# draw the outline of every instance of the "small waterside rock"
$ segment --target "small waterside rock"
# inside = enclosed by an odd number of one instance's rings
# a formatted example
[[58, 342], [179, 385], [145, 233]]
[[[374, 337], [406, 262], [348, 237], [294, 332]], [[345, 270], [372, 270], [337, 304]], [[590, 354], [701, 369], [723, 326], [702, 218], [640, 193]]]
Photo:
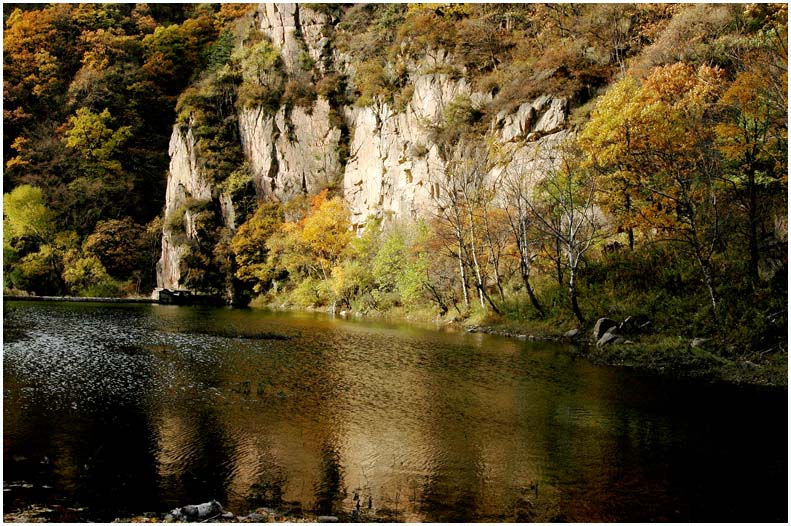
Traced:
[[173, 509], [165, 518], [165, 522], [201, 520], [219, 516], [224, 512], [222, 506], [217, 500], [212, 501], [195, 505], [187, 505], [180, 508]]
[[338, 517], [332, 516], [320, 516], [316, 519], [321, 523], [335, 523], [339, 522], [339, 521]]
[[594, 327], [592, 335], [592, 339], [598, 342], [604, 335], [608, 330], [619, 325], [616, 321], [609, 318], [604, 317], [599, 319], [598, 319]]
[[573, 339], [577, 337], [580, 333], [580, 329], [575, 328], [570, 330], [563, 334], [563, 338], [569, 339]]

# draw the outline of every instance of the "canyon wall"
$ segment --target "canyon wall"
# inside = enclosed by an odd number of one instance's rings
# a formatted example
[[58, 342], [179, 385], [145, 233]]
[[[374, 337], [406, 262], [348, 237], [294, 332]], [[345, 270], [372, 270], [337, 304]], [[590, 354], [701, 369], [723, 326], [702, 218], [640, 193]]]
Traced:
[[[492, 95], [474, 92], [464, 78], [453, 78], [443, 73], [416, 73], [410, 76], [412, 96], [399, 111], [384, 102], [362, 107], [354, 105], [333, 106], [333, 102], [321, 96], [309, 107], [281, 107], [274, 114], [261, 108], [246, 108], [237, 113], [241, 145], [259, 199], [286, 201], [300, 194], [313, 194], [326, 187], [340, 189], [350, 208], [355, 229], [360, 230], [371, 217], [381, 218], [384, 222], [429, 216], [436, 210], [439, 187], [448, 164], [455, 161], [432, 138], [432, 129], [442, 121], [447, 104], [460, 97], [468, 98], [474, 107], [487, 103]], [[183, 256], [186, 245], [197, 236], [191, 212], [183, 209], [187, 200], [215, 200], [226, 228], [235, 229], [233, 202], [202, 175], [200, 154], [189, 126], [174, 126], [170, 147], [171, 160], [167, 188], [161, 257], [158, 267], [158, 288], [183, 289]], [[568, 137], [568, 100], [547, 95], [523, 103], [510, 112], [502, 111], [489, 124], [489, 136], [496, 139], [509, 162], [523, 173], [535, 172]], [[299, 4], [261, 4], [252, 22], [279, 48], [286, 73], [295, 71], [301, 54], [307, 52], [319, 68], [350, 74], [350, 60], [333, 48], [323, 29], [334, 22], [331, 17]], [[168, 215], [184, 213], [184, 235], [175, 235], [168, 226]], [[437, 70], [448, 57], [442, 51], [430, 55], [431, 68], [418, 66], [414, 70]], [[496, 177], [508, 167], [501, 164], [491, 169], [490, 177]]]

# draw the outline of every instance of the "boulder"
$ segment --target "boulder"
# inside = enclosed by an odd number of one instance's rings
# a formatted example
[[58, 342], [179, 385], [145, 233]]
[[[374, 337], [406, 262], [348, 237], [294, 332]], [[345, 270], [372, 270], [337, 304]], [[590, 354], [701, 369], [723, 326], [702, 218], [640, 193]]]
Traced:
[[610, 328], [617, 327], [618, 323], [614, 320], [605, 317], [598, 319], [594, 327], [592, 335], [592, 339], [598, 342], [602, 337]]
[[563, 334], [563, 337], [568, 339], [572, 339], [578, 336], [580, 332], [580, 330], [575, 328], [570, 330]]
[[316, 519], [321, 523], [335, 523], [339, 522], [339, 521], [338, 517], [332, 516], [320, 516]]
[[710, 340], [707, 338], [694, 338], [691, 343], [691, 347], [694, 348], [699, 348], [703, 347], [704, 344]]
[[[215, 517], [220, 515], [224, 512], [222, 506], [216, 499], [209, 502], [195, 505], [189, 505], [179, 508], [173, 509], [169, 515], [174, 521], [193, 520], [200, 520]], [[166, 522], [168, 517], [166, 515]]]
[[602, 347], [606, 345], [623, 343], [625, 341], [623, 337], [613, 332], [606, 332], [596, 343], [597, 347]]

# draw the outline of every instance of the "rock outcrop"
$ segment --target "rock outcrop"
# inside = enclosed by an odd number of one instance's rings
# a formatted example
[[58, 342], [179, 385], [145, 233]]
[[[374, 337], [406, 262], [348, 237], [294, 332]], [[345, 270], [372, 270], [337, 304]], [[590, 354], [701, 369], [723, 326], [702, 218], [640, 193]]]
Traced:
[[[432, 127], [442, 122], [444, 111], [449, 103], [460, 96], [479, 108], [491, 99], [491, 95], [474, 92], [467, 81], [440, 73], [420, 73], [427, 70], [438, 71], [449, 59], [445, 52], [434, 52], [426, 60], [431, 62], [431, 69], [416, 64], [410, 77], [413, 94], [398, 111], [384, 102], [366, 106], [334, 106], [331, 100], [320, 96], [310, 107], [281, 107], [275, 112], [261, 108], [246, 108], [237, 115], [242, 148], [259, 198], [286, 201], [298, 195], [315, 193], [328, 186], [341, 189], [352, 213], [352, 223], [359, 231], [372, 216], [387, 221], [430, 216], [436, 209], [439, 190], [449, 159], [443, 159], [439, 146], [432, 141]], [[509, 163], [523, 173], [539, 173], [553, 162], [553, 153], [572, 133], [566, 129], [567, 99], [544, 96], [522, 104], [512, 112], [501, 112], [489, 125], [490, 131], [502, 145], [508, 161], [495, 166], [488, 176], [495, 178], [501, 175]], [[330, 16], [297, 4], [261, 4], [254, 19], [259, 29], [279, 47], [286, 72], [296, 72], [302, 54], [307, 53], [322, 71], [349, 72], [347, 60], [333, 48], [323, 29], [335, 22]], [[200, 156], [190, 128], [175, 127], [170, 148], [171, 161], [164, 216], [179, 212], [187, 199], [211, 199], [218, 202], [226, 226], [234, 228], [233, 204], [202, 176]], [[162, 254], [158, 267], [158, 286], [173, 289], [184, 288], [181, 275], [185, 241], [197, 234], [190, 230], [190, 212], [185, 211], [186, 240], [170, 231], [166, 225], [163, 231]]]
[[[170, 218], [177, 214], [188, 198], [208, 200], [212, 197], [211, 183], [202, 175], [196, 150], [196, 141], [191, 129], [184, 131], [174, 128], [169, 147], [170, 163], [166, 191], [164, 218]], [[178, 238], [178, 234], [166, 226], [163, 230], [162, 241], [162, 254], [157, 266], [157, 288], [179, 289], [181, 280], [181, 261], [187, 245]], [[197, 235], [191, 213], [185, 209], [184, 214], [185, 234], [188, 239]]]
[[276, 115], [268, 115], [262, 108], [244, 109], [239, 113], [239, 129], [244, 153], [253, 173], [253, 179], [260, 197], [286, 201], [300, 194], [312, 194], [343, 179], [343, 167], [340, 156], [341, 129], [330, 124], [330, 103], [321, 97], [314, 103], [309, 114], [305, 109], [297, 107], [287, 112], [286, 108], [281, 108]]

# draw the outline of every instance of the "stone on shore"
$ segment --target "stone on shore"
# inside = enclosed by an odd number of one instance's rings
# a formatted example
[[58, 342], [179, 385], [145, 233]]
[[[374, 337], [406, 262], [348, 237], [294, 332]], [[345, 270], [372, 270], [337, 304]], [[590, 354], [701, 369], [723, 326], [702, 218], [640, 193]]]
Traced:
[[598, 319], [594, 327], [592, 337], [593, 340], [598, 342], [610, 328], [616, 327], [619, 325], [616, 321], [609, 318], [604, 317], [599, 319]]

